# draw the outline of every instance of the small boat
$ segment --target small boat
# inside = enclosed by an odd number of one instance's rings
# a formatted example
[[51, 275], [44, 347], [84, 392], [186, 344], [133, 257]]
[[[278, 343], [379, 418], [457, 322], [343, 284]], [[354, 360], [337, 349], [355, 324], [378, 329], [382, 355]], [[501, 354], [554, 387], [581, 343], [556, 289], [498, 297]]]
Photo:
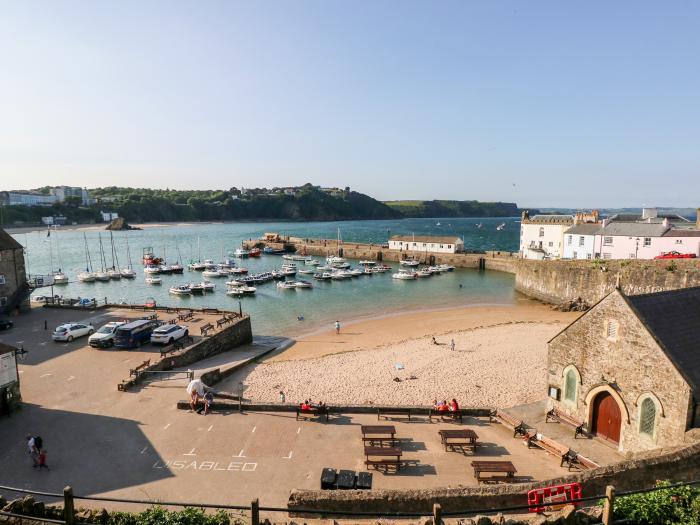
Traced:
[[416, 272], [411, 271], [407, 270], [399, 270], [399, 272], [392, 274], [392, 278], [394, 279], [403, 280], [415, 280], [417, 277]]
[[161, 273], [161, 267], [156, 265], [148, 265], [144, 267], [144, 273], [148, 274], [153, 275]]
[[54, 273], [53, 276], [53, 284], [55, 285], [59, 285], [68, 284], [69, 282], [68, 276], [59, 270], [59, 271]]
[[248, 286], [242, 286], [240, 287], [232, 288], [227, 291], [227, 295], [236, 296], [248, 296], [256, 294], [256, 288]]
[[226, 281], [225, 284], [227, 287], [235, 287], [242, 286], [246, 283], [244, 281], [236, 279]]
[[209, 259], [205, 259], [203, 265], [204, 263], [204, 269], [212, 269], [217, 267], [217, 264], [214, 263], [213, 260]]
[[387, 265], [379, 265], [373, 268], [374, 273], [375, 272], [380, 273], [384, 273], [392, 269], [391, 268], [391, 267]]
[[405, 259], [400, 261], [400, 266], [414, 267], [418, 266], [420, 263], [419, 261], [412, 259]]
[[159, 277], [150, 275], [145, 278], [145, 282], [146, 284], [155, 285], [159, 285], [162, 283], [162, 279]]
[[359, 265], [367, 267], [372, 267], [376, 265], [376, 261], [372, 260], [360, 260], [359, 263]]
[[110, 279], [117, 280], [121, 279], [122, 277], [121, 271], [114, 268], [111, 269], [107, 271], [107, 272], [110, 278]]
[[184, 271], [184, 267], [178, 263], [169, 266], [170, 273], [177, 274], [182, 274]]
[[99, 272], [95, 272], [95, 280], [98, 281], [106, 282], [110, 280], [110, 276], [108, 272], [104, 271], [97, 271]]
[[319, 280], [331, 280], [332, 278], [332, 274], [327, 272], [322, 272], [324, 273], [317, 273], [314, 275], [314, 279]]
[[478, 223], [477, 225], [476, 223], [476, 228], [478, 229], [482, 229], [483, 227], [483, 223]]
[[356, 269], [351, 269], [346, 271], [353, 277], [356, 277], [364, 274], [364, 270], [359, 268], [354, 268]]
[[313, 287], [312, 283], [307, 281], [302, 280], [293, 281], [296, 288], [309, 289]]
[[249, 256], [252, 257], [260, 257], [262, 253], [260, 249], [256, 247], [249, 250]]
[[420, 269], [415, 272], [415, 274], [417, 278], [422, 278], [429, 277], [433, 274], [430, 270], [426, 269]]
[[375, 268], [369, 267], [365, 267], [363, 270], [363, 274], [366, 275], [372, 275], [375, 273], [377, 273]]
[[331, 279], [336, 280], [342, 280], [351, 278], [350, 274], [344, 270], [338, 270], [331, 273]]
[[308, 275], [310, 275], [314, 273], [314, 270], [310, 269], [300, 269], [299, 268], [298, 273]]
[[242, 248], [237, 248], [234, 253], [235, 257], [240, 258], [246, 258], [250, 255], [249, 251], [241, 247]]
[[275, 249], [271, 247], [267, 246], [266, 245], [263, 249], [263, 253], [265, 254], [274, 255], [281, 255], [285, 253], [286, 252], [282, 249]]
[[206, 293], [210, 293], [214, 292], [215, 288], [214, 284], [206, 280], [199, 283], [190, 283], [189, 287], [192, 294], [198, 294], [198, 295]]
[[174, 286], [169, 289], [169, 293], [175, 295], [183, 296], [186, 295], [191, 295], [192, 291], [189, 285], [181, 285], [177, 286]]
[[296, 289], [295, 281], [281, 281], [277, 282], [277, 288], [287, 290]]
[[163, 264], [159, 266], [159, 273], [169, 275], [173, 273], [171, 267], [165, 264]]
[[283, 266], [279, 272], [286, 276], [291, 276], [296, 275], [297, 271], [297, 269], [296, 265], [292, 264], [288, 264]]
[[436, 226], [441, 226], [441, 224], [439, 220], [436, 224]]
[[305, 264], [311, 266], [319, 266], [320, 264], [320, 262], [318, 260], [314, 259], [309, 259], [305, 261]]
[[243, 267], [235, 267], [237, 268], [233, 268], [229, 269], [229, 274], [239, 275], [248, 273], [248, 269]]
[[346, 259], [338, 256], [329, 256], [325, 259], [328, 265], [342, 264], [347, 262]]
[[81, 282], [94, 282], [95, 280], [95, 274], [92, 272], [86, 271], [78, 274], [78, 280]]
[[439, 271], [444, 271], [451, 272], [455, 270], [455, 267], [451, 265], [443, 264], [439, 265], [436, 267], [441, 270]]
[[202, 272], [202, 276], [206, 278], [217, 278], [222, 277], [229, 274], [227, 270], [225, 273], [226, 274], [222, 274], [220, 270], [216, 268], [210, 268], [212, 269], [207, 269]]
[[131, 268], [123, 268], [120, 270], [122, 278], [131, 279], [132, 279], [136, 277], [136, 275], [135, 271]]
[[496, 229], [499, 231], [503, 230], [506, 226], [506, 222], [499, 224]]

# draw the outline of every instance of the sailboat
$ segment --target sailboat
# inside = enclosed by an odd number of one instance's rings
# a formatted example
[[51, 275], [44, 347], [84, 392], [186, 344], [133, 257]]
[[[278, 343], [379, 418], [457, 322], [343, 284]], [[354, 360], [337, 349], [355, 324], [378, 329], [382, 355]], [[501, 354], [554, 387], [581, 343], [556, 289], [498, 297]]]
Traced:
[[441, 226], [441, 224], [439, 220], [438, 220], [436, 224], [436, 226]]
[[128, 239], [128, 235], [126, 236], [127, 256], [129, 262], [127, 267], [121, 269], [121, 274], [123, 278], [131, 279], [135, 278], [136, 274], [134, 270], [133, 270], [129, 244]]
[[341, 242], [340, 229], [338, 226], [337, 235], [337, 250], [335, 255], [330, 255], [326, 257], [326, 261], [327, 265], [338, 269], [342, 269], [347, 268], [350, 266], [346, 259], [340, 256], [340, 246]]
[[84, 232], [84, 242], [86, 262], [86, 267], [85, 271], [78, 274], [79, 281], [84, 282], [94, 282], [96, 278], [95, 274], [92, 270], [92, 266], [91, 259], [87, 242], [86, 234]]
[[110, 238], [112, 257], [112, 266], [107, 272], [110, 278], [116, 280], [121, 279], [122, 275], [119, 268], [118, 259], [115, 249], [114, 245], [113, 234], [110, 229]]
[[200, 239], [199, 235], [197, 238], [197, 261], [191, 260], [188, 265], [188, 269], [195, 271], [202, 271], [206, 269], [206, 265], [201, 262]]
[[176, 250], [178, 254], [178, 259], [176, 263], [172, 265], [170, 265], [170, 269], [173, 274], [182, 274], [184, 270], [184, 268], [181, 263], [182, 259], [178, 244], [176, 243]]
[[[59, 267], [58, 271], [53, 271], [53, 259], [52, 255], [51, 244], [50, 244], [51, 260], [51, 264], [53, 275], [53, 285], [61, 285], [68, 284], [69, 280], [67, 275], [62, 272], [61, 267], [63, 266], [61, 257], [60, 250], [58, 243], [58, 237], [56, 237], [57, 254], [60, 267]], [[50, 238], [49, 241], [51, 243]]]
[[98, 233], [99, 244], [100, 248], [100, 257], [101, 267], [100, 271], [95, 272], [95, 279], [98, 281], [110, 281], [110, 276], [106, 269], [106, 262], [103, 245], [101, 238], [101, 234]]
[[499, 231], [503, 230], [506, 226], [506, 223], [504, 222], [500, 224], [499, 224], [496, 229]]

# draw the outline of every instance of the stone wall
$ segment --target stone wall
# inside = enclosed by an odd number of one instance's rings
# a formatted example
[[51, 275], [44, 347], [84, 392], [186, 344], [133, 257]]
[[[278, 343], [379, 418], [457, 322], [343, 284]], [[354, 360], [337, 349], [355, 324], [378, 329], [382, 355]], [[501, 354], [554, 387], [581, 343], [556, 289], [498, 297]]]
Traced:
[[[630, 308], [620, 293], [614, 292], [549, 343], [548, 360], [548, 383], [561, 389], [561, 400], [548, 399], [548, 409], [554, 407], [573, 416], [576, 420], [586, 423], [591, 430], [593, 397], [605, 391], [613, 395], [620, 408], [622, 419], [619, 451], [634, 452], [683, 444], [689, 415], [692, 408], [692, 394], [689, 386]], [[642, 399], [651, 396], [657, 409], [654, 436], [639, 433], [639, 409]], [[578, 378], [576, 400], [565, 400], [565, 369], [573, 365]], [[616, 322], [618, 326], [616, 338], [608, 338], [606, 331], [608, 321]]]
[[657, 480], [690, 481], [700, 478], [700, 443], [688, 447], [645, 458], [626, 461], [582, 473], [571, 474], [558, 478], [533, 483], [433, 489], [352, 491], [293, 490], [288, 501], [288, 509], [326, 509], [351, 512], [362, 511], [379, 513], [393, 511], [416, 512], [430, 512], [434, 503], [441, 504], [443, 511], [475, 510], [523, 505], [527, 503], [527, 492], [532, 489], [572, 482], [582, 483], [584, 497], [604, 495], [606, 485], [614, 485], [617, 491], [624, 491], [654, 487]]
[[4, 250], [0, 251], [0, 275], [4, 276], [5, 280], [4, 284], [0, 284], [0, 296], [5, 298], [5, 305], [0, 305], [0, 313], [8, 313], [18, 308], [23, 311], [29, 310], [29, 298], [24, 255], [22, 249], [17, 250]]

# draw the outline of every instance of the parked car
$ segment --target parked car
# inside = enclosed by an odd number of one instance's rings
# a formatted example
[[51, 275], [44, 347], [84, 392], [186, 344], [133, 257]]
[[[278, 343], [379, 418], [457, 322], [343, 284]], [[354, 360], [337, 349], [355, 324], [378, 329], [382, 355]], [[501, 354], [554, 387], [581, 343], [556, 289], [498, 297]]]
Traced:
[[52, 334], [52, 339], [55, 341], [72, 341], [77, 338], [93, 334], [95, 330], [91, 324], [77, 323], [67, 323], [57, 327]]
[[153, 344], [171, 344], [175, 341], [187, 336], [188, 334], [188, 326], [172, 325], [163, 325], [152, 331], [150, 340]]
[[121, 326], [116, 329], [114, 340], [114, 346], [118, 348], [124, 348], [129, 349], [137, 347], [148, 342], [152, 333], [160, 324], [157, 320], [140, 319]]
[[14, 326], [12, 321], [8, 319], [0, 319], [0, 330], [7, 330], [13, 327]]
[[696, 254], [688, 253], [690, 254], [683, 254], [679, 252], [675, 251], [670, 251], [657, 256], [653, 259], [665, 259], [688, 258], [696, 258]]
[[117, 328], [125, 324], [125, 321], [119, 321], [115, 322], [111, 322], [107, 323], [101, 327], [93, 334], [89, 338], [88, 342], [91, 347], [100, 348], [106, 348], [112, 346], [114, 343], [114, 339]]

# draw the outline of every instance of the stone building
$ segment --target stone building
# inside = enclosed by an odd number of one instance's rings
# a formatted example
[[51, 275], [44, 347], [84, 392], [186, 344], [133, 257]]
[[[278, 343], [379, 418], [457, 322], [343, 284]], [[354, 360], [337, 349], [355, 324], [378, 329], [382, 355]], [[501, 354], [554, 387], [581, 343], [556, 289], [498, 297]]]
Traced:
[[554, 408], [585, 424], [590, 433], [616, 446], [620, 452], [634, 453], [683, 443], [687, 431], [700, 425], [700, 299], [700, 287], [646, 294], [627, 296], [617, 288], [548, 342], [548, 410]]
[[19, 373], [17, 369], [16, 356], [17, 348], [1, 343], [0, 344], [0, 416], [8, 415], [19, 406], [21, 402]]
[[20, 244], [4, 230], [0, 228], [0, 313], [7, 313], [18, 308], [24, 309], [29, 307], [29, 290], [26, 277], [24, 253], [22, 245]]

